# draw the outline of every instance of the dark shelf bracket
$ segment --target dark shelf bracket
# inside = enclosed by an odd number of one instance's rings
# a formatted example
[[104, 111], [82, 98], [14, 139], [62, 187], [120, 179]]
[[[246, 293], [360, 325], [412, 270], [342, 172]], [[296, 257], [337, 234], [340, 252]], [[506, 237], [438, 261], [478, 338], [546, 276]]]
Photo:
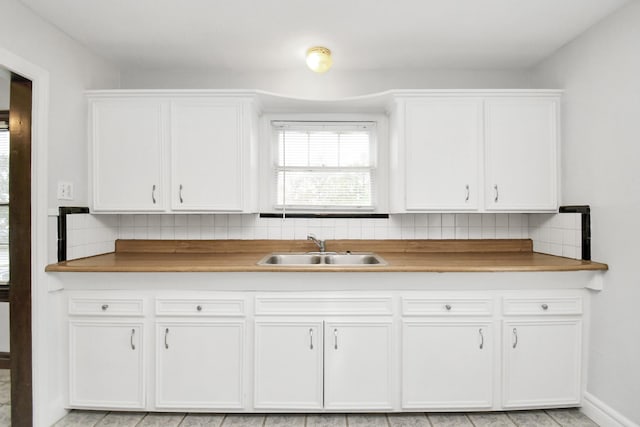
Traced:
[[587, 205], [575, 205], [573, 206], [561, 206], [559, 209], [559, 213], [577, 213], [581, 214], [581, 234], [582, 260], [591, 261], [591, 240], [590, 217], [590, 207]]
[[89, 207], [59, 207], [59, 213], [57, 225], [58, 225], [58, 233], [57, 248], [58, 262], [67, 261], [67, 220], [66, 216], [69, 214], [85, 214], [89, 213]]

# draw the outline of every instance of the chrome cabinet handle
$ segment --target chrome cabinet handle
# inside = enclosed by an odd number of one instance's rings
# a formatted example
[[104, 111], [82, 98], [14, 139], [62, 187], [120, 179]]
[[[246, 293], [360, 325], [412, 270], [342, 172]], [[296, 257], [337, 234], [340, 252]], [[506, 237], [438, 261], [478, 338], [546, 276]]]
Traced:
[[152, 187], [152, 200], [153, 204], [156, 204], [156, 199], [155, 194], [156, 190], [156, 186], [155, 183]]
[[465, 202], [468, 202], [470, 197], [470, 188], [468, 184], [465, 187], [466, 194], [465, 197]]
[[311, 327], [309, 330], [310, 344], [309, 349], [312, 350], [314, 349], [313, 342], [313, 330]]
[[479, 331], [479, 333], [481, 341], [479, 346], [479, 350], [480, 349], [482, 350], [484, 346], [484, 337], [482, 328], [480, 328]]
[[494, 186], [495, 197], [494, 198], [494, 202], [497, 203], [499, 199], [499, 191], [498, 186], [496, 183]]
[[512, 347], [515, 349], [517, 347], [518, 341], [517, 329], [515, 328], [514, 327], [512, 331], [514, 339]]
[[179, 200], [181, 204], [183, 203], [183, 199], [182, 194], [183, 186], [181, 183], [179, 186]]
[[165, 330], [164, 339], [164, 343], [165, 349], [167, 349], [169, 348], [168, 344], [168, 340], [169, 328], [166, 328]]
[[201, 305], [197, 305], [196, 309], [198, 310], [196, 311], [200, 311], [198, 312], [202, 311], [202, 307]]
[[453, 308], [452, 307], [450, 304], [446, 304], [445, 307], [446, 310], [449, 311]]
[[541, 305], [541, 308], [546, 311], [546, 309], [547, 311], [549, 307], [548, 304], [545, 303]]
[[107, 304], [103, 304], [101, 307], [102, 311], [106, 311], [109, 307], [109, 305]]
[[334, 350], [337, 350], [338, 348], [338, 330], [336, 329], [334, 329]]
[[136, 349], [134, 342], [135, 333], [135, 329], [131, 329], [130, 342], [131, 349], [134, 350]]

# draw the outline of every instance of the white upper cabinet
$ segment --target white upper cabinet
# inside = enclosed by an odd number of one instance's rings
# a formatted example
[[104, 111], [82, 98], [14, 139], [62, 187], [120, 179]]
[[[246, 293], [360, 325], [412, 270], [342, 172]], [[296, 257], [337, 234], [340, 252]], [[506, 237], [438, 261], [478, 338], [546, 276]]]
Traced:
[[391, 109], [390, 156], [390, 197], [392, 212], [459, 211], [519, 211], [523, 212], [556, 211], [558, 204], [559, 91], [425, 91], [396, 95]]
[[425, 99], [407, 101], [405, 105], [405, 155], [406, 209], [414, 211], [437, 210], [478, 210], [479, 191], [478, 168], [482, 139], [482, 102], [478, 99], [429, 98]]
[[242, 211], [244, 174], [248, 166], [244, 160], [245, 136], [248, 132], [243, 125], [243, 104], [234, 99], [219, 99], [215, 98], [201, 99], [197, 98], [171, 101], [171, 157], [172, 185], [171, 206], [173, 210], [214, 211]]
[[209, 93], [179, 92], [109, 91], [90, 93], [90, 140], [92, 164], [92, 212], [157, 212], [170, 211], [231, 212], [255, 212], [257, 205], [255, 189], [257, 185], [256, 114], [253, 96], [241, 94], [236, 96]]
[[485, 103], [485, 135], [486, 157], [485, 184], [485, 206], [487, 210], [542, 211], [557, 209], [557, 151], [559, 98], [529, 97], [487, 99]]
[[165, 207], [163, 193], [164, 189], [163, 176], [163, 160], [165, 135], [163, 129], [163, 104], [155, 99], [129, 99], [103, 99], [92, 101], [90, 108], [90, 139], [91, 139], [93, 211], [97, 212], [112, 211], [163, 211]]

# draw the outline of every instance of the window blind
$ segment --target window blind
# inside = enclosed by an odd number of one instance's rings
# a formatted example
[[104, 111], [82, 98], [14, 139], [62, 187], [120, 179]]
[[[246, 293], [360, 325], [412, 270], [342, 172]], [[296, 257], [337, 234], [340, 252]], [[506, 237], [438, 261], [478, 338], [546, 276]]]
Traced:
[[325, 122], [319, 123], [297, 122], [273, 122], [276, 145], [274, 164], [275, 206], [279, 209], [304, 210], [372, 210], [375, 205], [375, 123], [367, 122]]

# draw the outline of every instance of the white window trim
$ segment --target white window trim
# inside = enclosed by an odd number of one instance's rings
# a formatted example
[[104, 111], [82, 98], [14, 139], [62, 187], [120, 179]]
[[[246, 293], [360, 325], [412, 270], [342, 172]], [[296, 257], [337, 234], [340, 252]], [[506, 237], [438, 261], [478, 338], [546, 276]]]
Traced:
[[276, 208], [276, 192], [273, 183], [273, 160], [277, 154], [277, 146], [273, 140], [272, 121], [293, 122], [297, 121], [304, 122], [375, 122], [376, 134], [374, 145], [376, 151], [375, 155], [376, 159], [374, 172], [376, 183], [376, 191], [373, 209], [352, 209], [346, 208], [328, 210], [324, 209], [297, 209], [287, 208], [286, 213], [319, 213], [323, 214], [336, 213], [342, 214], [347, 213], [359, 214], [366, 213], [388, 213], [388, 197], [389, 143], [388, 118], [382, 114], [356, 114], [352, 113], [334, 114], [319, 114], [279, 113], [262, 115], [260, 127], [260, 147], [259, 166], [260, 172], [259, 195], [259, 207], [261, 213], [282, 213], [282, 209]]

